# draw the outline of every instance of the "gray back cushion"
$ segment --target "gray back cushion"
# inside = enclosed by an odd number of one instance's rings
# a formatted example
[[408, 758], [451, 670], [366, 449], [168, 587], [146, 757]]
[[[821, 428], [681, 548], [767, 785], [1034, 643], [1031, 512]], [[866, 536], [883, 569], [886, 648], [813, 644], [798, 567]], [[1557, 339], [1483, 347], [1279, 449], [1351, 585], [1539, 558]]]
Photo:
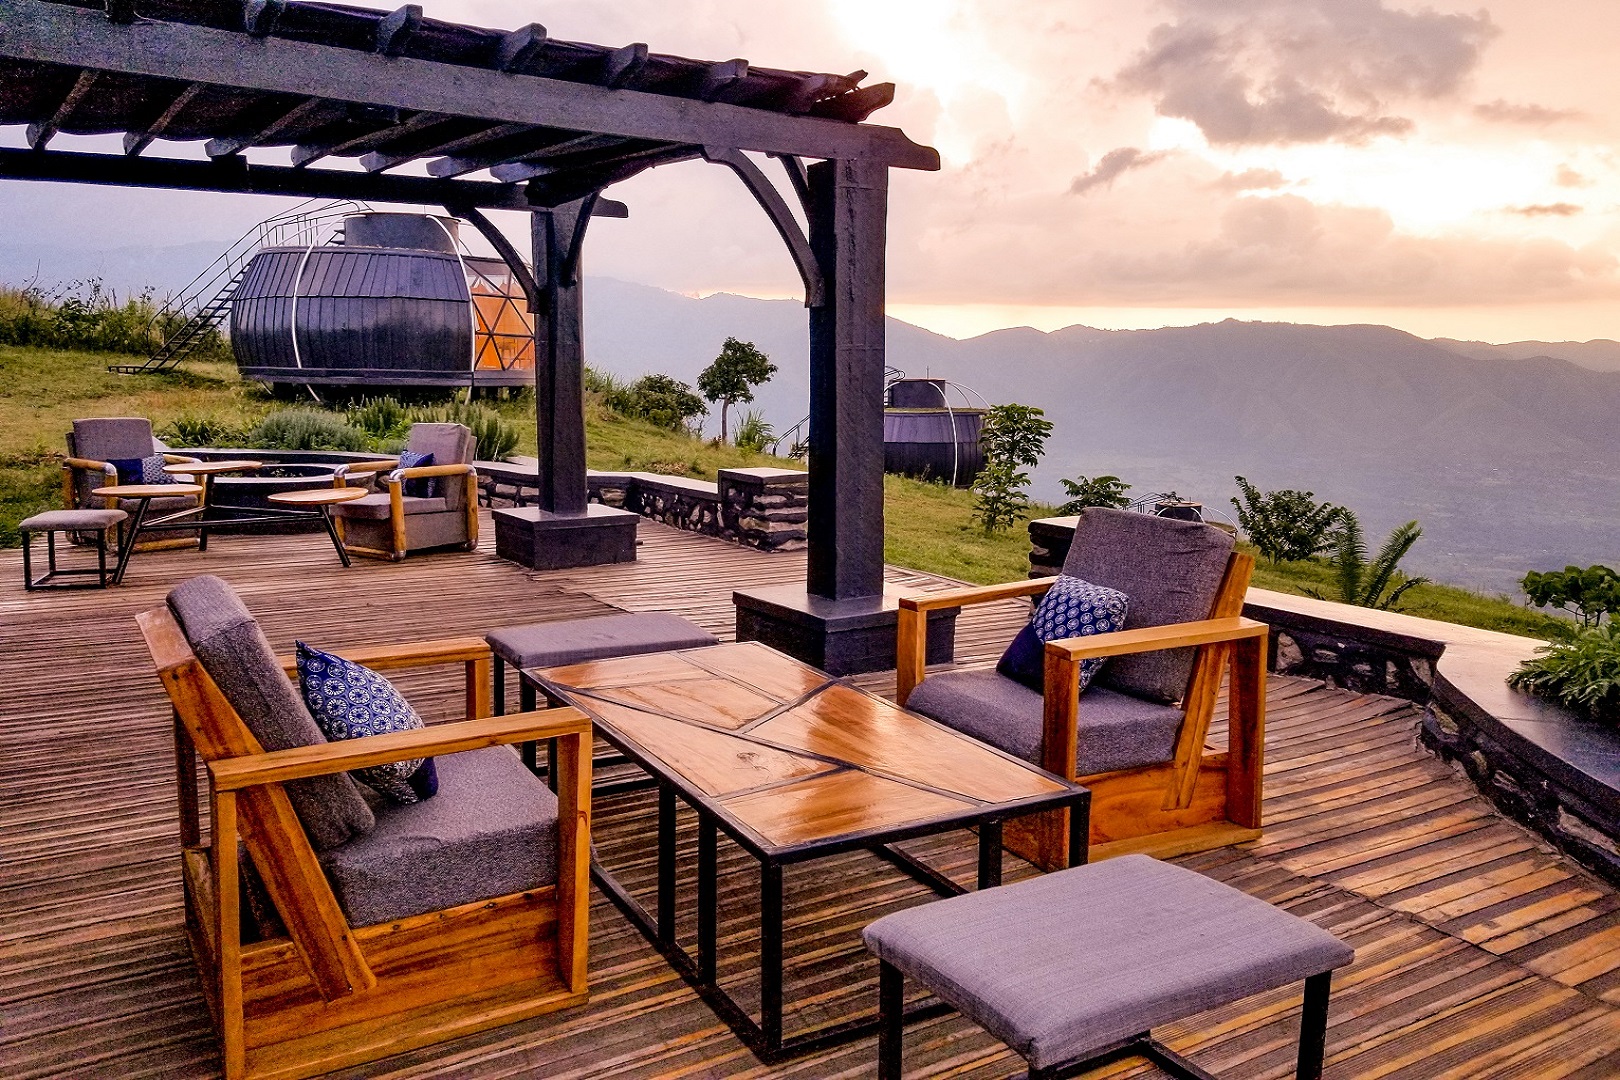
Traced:
[[[270, 751], [320, 744], [327, 741], [279, 663], [260, 627], [228, 584], [215, 576], [200, 576], [183, 582], [168, 594], [168, 603], [199, 661], [263, 748]], [[347, 773], [289, 781], [284, 787], [315, 849], [329, 849], [370, 831], [375, 824], [372, 812]]]
[[[1081, 512], [1063, 572], [1125, 593], [1130, 601], [1125, 626], [1127, 630], [1208, 618], [1236, 541], [1232, 535], [1208, 525], [1119, 510], [1092, 508]], [[1161, 702], [1173, 702], [1182, 698], [1195, 656], [1194, 649], [1179, 649], [1112, 658], [1097, 679], [1099, 684]]]
[[[411, 426], [406, 448], [412, 452], [434, 455], [433, 465], [470, 464], [475, 460], [476, 440], [468, 427], [451, 423], [416, 423]], [[449, 510], [464, 509], [466, 504], [466, 485], [464, 479], [457, 477], [435, 477], [430, 489], [433, 496], [443, 497]]]
[[104, 461], [147, 457], [155, 452], [155, 442], [150, 422], [147, 418], [129, 417], [125, 418], [87, 418], [73, 421], [71, 448], [75, 456]]

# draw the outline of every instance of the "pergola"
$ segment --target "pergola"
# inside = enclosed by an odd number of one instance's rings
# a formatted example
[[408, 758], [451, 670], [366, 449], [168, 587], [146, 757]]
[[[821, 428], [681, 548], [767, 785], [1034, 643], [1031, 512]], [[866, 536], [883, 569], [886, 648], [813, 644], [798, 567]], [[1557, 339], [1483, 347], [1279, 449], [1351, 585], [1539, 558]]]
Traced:
[[[863, 654], [894, 625], [883, 599], [882, 422], [886, 213], [889, 168], [938, 169], [938, 155], [895, 129], [862, 122], [893, 98], [893, 84], [860, 85], [866, 74], [836, 75], [758, 68], [741, 59], [711, 62], [653, 53], [641, 42], [617, 48], [551, 39], [538, 23], [504, 32], [432, 20], [414, 3], [392, 12], [282, 0], [6, 0], [0, 8], [0, 124], [26, 124], [28, 149], [0, 149], [0, 177], [440, 205], [476, 225], [523, 279], [535, 317], [540, 496], [538, 509], [503, 511], [497, 529], [521, 560], [542, 567], [605, 561], [633, 553], [634, 516], [588, 503], [583, 418], [580, 253], [590, 216], [625, 212], [600, 196], [605, 187], [658, 165], [699, 158], [731, 169], [772, 220], [803, 278], [810, 331], [810, 500], [806, 588], [737, 596], [756, 635], [840, 667], [832, 641], [864, 639], [842, 651]], [[482, 210], [521, 210], [532, 215], [532, 274]], [[86, 154], [51, 149], [60, 133], [123, 135], [123, 154]], [[208, 161], [149, 156], [161, 141], [204, 142]], [[784, 166], [785, 194], [744, 151], [767, 154]], [[252, 150], [291, 146], [290, 166], [249, 161]], [[400, 173], [401, 166], [425, 161], [427, 175]], [[789, 207], [789, 198], [802, 206], [807, 233]]]

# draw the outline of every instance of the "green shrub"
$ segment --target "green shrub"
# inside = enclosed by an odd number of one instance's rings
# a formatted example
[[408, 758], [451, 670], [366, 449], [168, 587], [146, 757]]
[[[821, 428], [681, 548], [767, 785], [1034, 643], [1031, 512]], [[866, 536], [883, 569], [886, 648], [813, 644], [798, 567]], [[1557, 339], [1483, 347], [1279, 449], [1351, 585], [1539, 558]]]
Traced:
[[501, 461], [514, 451], [519, 441], [519, 433], [515, 426], [494, 411], [476, 404], [455, 403], [445, 406], [413, 410], [411, 419], [418, 422], [463, 424], [471, 430], [477, 441], [477, 455], [484, 460]]
[[1570, 565], [1562, 571], [1530, 572], [1521, 581], [1521, 587], [1531, 602], [1539, 607], [1553, 606], [1577, 615], [1583, 628], [1591, 628], [1601, 625], [1605, 617], [1612, 617], [1620, 612], [1620, 576], [1607, 566], [1595, 565], [1584, 568]]
[[737, 427], [734, 438], [734, 444], [739, 448], [761, 453], [775, 438], [774, 428], [765, 420], [761, 410], [749, 410], [742, 418]]
[[1569, 641], [1547, 645], [1537, 650], [1537, 656], [1525, 662], [1507, 678], [1509, 685], [1551, 700], [1579, 713], [1610, 724], [1620, 724], [1620, 624], [1612, 623], [1605, 626], [1581, 630]]
[[1430, 581], [1425, 577], [1407, 575], [1398, 568], [1400, 562], [1422, 534], [1422, 529], [1415, 520], [1394, 529], [1370, 562], [1358, 517], [1350, 510], [1341, 510], [1335, 535], [1337, 544], [1333, 559], [1338, 596], [1327, 597], [1313, 590], [1306, 590], [1307, 594], [1320, 599], [1335, 599], [1344, 603], [1384, 610], [1396, 610], [1395, 606], [1406, 592]]
[[992, 406], [986, 413], [981, 433], [985, 465], [971, 485], [976, 497], [973, 512], [987, 534], [1004, 531], [1027, 513], [1029, 505], [1026, 490], [1030, 476], [1023, 470], [1037, 465], [1053, 426], [1040, 408], [1012, 403]]
[[1126, 493], [1131, 486], [1113, 475], [1101, 475], [1094, 478], [1080, 476], [1075, 480], [1061, 479], [1061, 483], [1070, 498], [1057, 510], [1060, 516], [1075, 515], [1084, 509], [1093, 507], [1123, 509], [1131, 503]]
[[288, 408], [271, 413], [247, 435], [248, 443], [256, 448], [292, 450], [331, 450], [357, 452], [369, 449], [369, 441], [365, 432], [349, 424], [340, 416], [327, 412], [303, 408]]
[[608, 406], [626, 416], [644, 419], [657, 426], [676, 431], [690, 427], [691, 421], [707, 412], [706, 406], [688, 385], [667, 375], [654, 373], [643, 376], [624, 389], [617, 404], [609, 399], [604, 399]]
[[[185, 314], [161, 310], [150, 288], [120, 303], [115, 294], [96, 277], [57, 286], [49, 292], [35, 285], [21, 289], [0, 287], [0, 343], [63, 349], [148, 355], [187, 322]], [[229, 358], [228, 344], [218, 331], [210, 328], [194, 354], [206, 358]]]
[[1288, 489], [1260, 492], [1242, 476], [1235, 476], [1243, 500], [1232, 498], [1241, 529], [1262, 555], [1272, 563], [1303, 560], [1334, 549], [1346, 510], [1333, 504], [1316, 502], [1313, 492]]
[[390, 395], [377, 398], [366, 398], [348, 411], [348, 422], [379, 442], [402, 437], [407, 433], [412, 414], [400, 401]]
[[196, 448], [205, 447], [236, 447], [248, 445], [246, 432], [214, 418], [183, 415], [174, 420], [158, 434], [171, 446]]

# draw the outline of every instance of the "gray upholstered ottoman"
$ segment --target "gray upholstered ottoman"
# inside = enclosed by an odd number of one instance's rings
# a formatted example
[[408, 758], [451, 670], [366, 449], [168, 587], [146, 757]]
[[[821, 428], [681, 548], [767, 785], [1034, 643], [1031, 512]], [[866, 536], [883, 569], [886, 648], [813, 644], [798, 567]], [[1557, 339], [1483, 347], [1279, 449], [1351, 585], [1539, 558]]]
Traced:
[[[120, 528], [129, 515], [121, 509], [91, 509], [87, 508], [49, 511], [33, 515], [20, 522], [18, 527], [23, 539], [23, 558], [25, 589], [32, 590], [46, 588], [82, 588], [105, 587], [108, 580], [106, 560], [108, 549], [107, 536], [111, 532]], [[97, 555], [97, 568], [61, 569], [57, 568], [56, 535], [60, 532], [75, 532], [94, 536]], [[44, 532], [47, 539], [47, 573], [35, 579], [32, 572], [31, 545], [33, 534]], [[95, 582], [53, 583], [53, 578], [94, 575]]]
[[899, 1080], [904, 976], [910, 976], [1010, 1046], [1029, 1062], [1031, 1079], [1068, 1076], [1118, 1058], [1143, 1055], [1176, 1077], [1207, 1079], [1210, 1075], [1150, 1037], [1154, 1027], [1301, 980], [1306, 981], [1296, 1076], [1313, 1080], [1321, 1073], [1332, 970], [1351, 963], [1355, 952], [1332, 935], [1293, 915], [1199, 874], [1137, 854], [933, 903], [884, 917], [864, 930], [866, 945], [881, 959], [879, 1077]]

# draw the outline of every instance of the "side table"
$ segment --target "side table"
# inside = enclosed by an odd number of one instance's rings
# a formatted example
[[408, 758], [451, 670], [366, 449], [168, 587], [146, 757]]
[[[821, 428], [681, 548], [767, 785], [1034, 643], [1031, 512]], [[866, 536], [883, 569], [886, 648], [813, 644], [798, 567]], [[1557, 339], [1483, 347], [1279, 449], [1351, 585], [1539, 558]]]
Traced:
[[276, 493], [268, 496], [268, 501], [290, 508], [304, 509], [318, 514], [344, 567], [349, 567], [351, 562], [331, 513], [332, 507], [338, 504], [363, 498], [370, 493], [366, 489], [357, 487], [333, 487]]

